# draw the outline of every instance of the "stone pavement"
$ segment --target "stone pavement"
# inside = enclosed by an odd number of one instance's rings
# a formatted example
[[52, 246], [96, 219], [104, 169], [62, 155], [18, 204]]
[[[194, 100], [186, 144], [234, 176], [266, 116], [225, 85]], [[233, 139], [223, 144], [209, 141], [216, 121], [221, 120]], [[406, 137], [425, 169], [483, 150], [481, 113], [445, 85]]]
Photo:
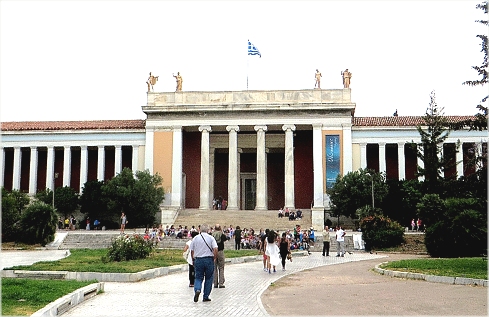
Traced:
[[213, 289], [210, 296], [212, 302], [202, 302], [202, 295], [197, 303], [193, 302], [193, 288], [188, 287], [188, 272], [177, 273], [145, 281], [134, 283], [105, 283], [105, 292], [76, 306], [62, 316], [156, 316], [160, 315], [177, 316], [269, 316], [261, 302], [261, 294], [274, 282], [287, 275], [320, 266], [380, 258], [384, 256], [361, 252], [345, 255], [345, 257], [322, 257], [320, 253], [314, 252], [309, 256], [294, 257], [292, 262], [286, 262], [287, 271], [283, 272], [280, 267], [276, 273], [269, 274], [263, 271], [263, 265], [261, 261], [239, 264], [225, 265], [226, 288], [220, 289]]

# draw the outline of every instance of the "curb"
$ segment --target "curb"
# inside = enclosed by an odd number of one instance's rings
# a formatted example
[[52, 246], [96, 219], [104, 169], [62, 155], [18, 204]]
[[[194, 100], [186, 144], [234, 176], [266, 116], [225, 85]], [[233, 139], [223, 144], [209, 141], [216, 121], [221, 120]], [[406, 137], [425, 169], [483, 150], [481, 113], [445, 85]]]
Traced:
[[50, 303], [30, 316], [39, 317], [45, 317], [58, 316], [68, 311], [73, 307], [92, 297], [96, 296], [100, 292], [104, 290], [104, 285], [104, 282], [94, 283], [87, 286], [81, 288]]
[[488, 285], [488, 280], [459, 277], [442, 276], [430, 275], [419, 273], [396, 271], [388, 270], [380, 268], [381, 265], [388, 263], [389, 262], [384, 262], [379, 264], [374, 267], [374, 271], [382, 275], [398, 278], [421, 280], [434, 283], [440, 283], [456, 285], [469, 285], [487, 287]]

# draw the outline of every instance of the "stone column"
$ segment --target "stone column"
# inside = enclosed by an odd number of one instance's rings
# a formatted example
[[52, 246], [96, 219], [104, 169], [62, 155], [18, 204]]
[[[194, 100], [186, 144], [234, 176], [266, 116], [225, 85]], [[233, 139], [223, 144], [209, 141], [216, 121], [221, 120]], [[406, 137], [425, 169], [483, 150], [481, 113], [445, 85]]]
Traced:
[[[422, 167], [420, 168], [424, 168], [424, 163], [418, 156], [417, 159], [417, 166]], [[424, 176], [419, 176], [418, 179], [419, 181], [423, 181], [424, 180]], [[417, 174], [417, 169], [416, 172]]]
[[122, 146], [120, 145], [116, 145], [115, 148], [115, 158], [114, 171], [114, 175], [120, 174], [122, 170]]
[[343, 169], [343, 175], [345, 175], [353, 170], [353, 164], [352, 157], [353, 159], [352, 144], [352, 134], [351, 130], [353, 124], [350, 123], [346, 124], [342, 124], [343, 138], [343, 143], [342, 141], [343, 149], [343, 156], [342, 154], [344, 166]]
[[463, 152], [463, 142], [457, 150], [456, 155], [456, 162], [457, 178], [464, 176], [464, 171]]
[[267, 173], [266, 146], [265, 133], [267, 130], [267, 125], [258, 125], [254, 127], [254, 128], [257, 133], [257, 156], [256, 195], [256, 203], [255, 210], [267, 210]]
[[37, 191], [37, 180], [38, 160], [38, 156], [37, 147], [34, 146], [30, 148], [31, 152], [30, 158], [30, 162], [29, 183], [29, 195], [35, 195]]
[[20, 188], [21, 165], [22, 154], [21, 151], [21, 147], [17, 146], [15, 147], [14, 148], [14, 152], [13, 173], [13, 184], [12, 189], [19, 190]]
[[98, 154], [97, 177], [98, 181], [104, 181], [105, 175], [105, 147], [103, 146], [98, 146]]
[[172, 135], [173, 136], [172, 155], [172, 182], [171, 205], [175, 208], [182, 208], [182, 160], [183, 156], [182, 133], [182, 127], [174, 127]]
[[379, 173], [386, 172], [386, 158], [385, 151], [386, 143], [384, 142], [380, 142], [379, 145]]
[[217, 196], [222, 196], [223, 193], [216, 194], [215, 191], [214, 187], [215, 181], [215, 154], [216, 148], [214, 147], [210, 147], [209, 152], [209, 168], [208, 172], [209, 176], [209, 205], [212, 210], [212, 203], [213, 199]]
[[367, 143], [360, 143], [360, 166], [362, 169], [366, 169], [367, 167]]
[[212, 130], [211, 131], [211, 126], [199, 126], [199, 130], [201, 133], [201, 166], [200, 189], [200, 204], [199, 209], [204, 210], [210, 210], [210, 198], [209, 194], [210, 188], [209, 167], [209, 163], [210, 155], [209, 157], [210, 147], [210, 138], [209, 134]]
[[232, 210], [238, 210], [239, 193], [238, 188], [239, 177], [238, 166], [238, 147], [237, 132], [239, 132], [239, 126], [227, 126], [226, 129], [229, 133], [229, 147], [228, 180], [228, 202], [227, 209]]
[[54, 147], [50, 145], [47, 149], [47, 161], [46, 182], [46, 188], [53, 190], [54, 190], [54, 180], [53, 182], [54, 176], [54, 166], [55, 154]]
[[295, 209], [295, 189], [294, 184], [295, 180], [294, 167], [294, 146], [293, 133], [296, 129], [295, 125], [283, 125], [282, 129], [285, 133], [285, 185], [285, 207], [288, 207], [290, 209]]
[[71, 147], [69, 146], [64, 146], [64, 150], [63, 169], [63, 187], [66, 186], [70, 186], [71, 176]]
[[[312, 124], [313, 132], [313, 169], [314, 193], [312, 211], [311, 209], [312, 217], [312, 224], [314, 228], [324, 228], [324, 187], [325, 177], [323, 165], [323, 156], [324, 152], [322, 128], [322, 124]], [[321, 232], [320, 230], [317, 231]]]
[[241, 207], [241, 167], [240, 169], [241, 163], [241, 155], [243, 152], [242, 148], [237, 148], [237, 174], [238, 176], [237, 181], [238, 183], [237, 192], [238, 201], [237, 204], [239, 210]]
[[399, 180], [404, 180], [405, 178], [405, 142], [398, 142], [398, 170]]
[[139, 159], [139, 146], [137, 145], [133, 145], [132, 148], [132, 170], [134, 174], [138, 169]]
[[[482, 139], [481, 141], [474, 144], [476, 151], [475, 153], [476, 157], [481, 156], [482, 156], [483, 152], [483, 148], [482, 141], [483, 143]], [[476, 167], [476, 171], [477, 171], [481, 170], [482, 166], [481, 164], [477, 164]]]
[[151, 128], [146, 128], [146, 136], [145, 141], [146, 139], [145, 146], [145, 164], [144, 169], [148, 170], [150, 174], [153, 174], [153, 169], [154, 169], [153, 165], [154, 147], [154, 130]]
[[5, 151], [4, 147], [0, 147], [2, 153], [1, 154], [0, 159], [1, 169], [2, 167], [0, 178], [0, 187], [4, 187], [5, 169]]
[[79, 185], [81, 195], [83, 188], [88, 179], [88, 150], [87, 146], [81, 146], [80, 163], [80, 187]]

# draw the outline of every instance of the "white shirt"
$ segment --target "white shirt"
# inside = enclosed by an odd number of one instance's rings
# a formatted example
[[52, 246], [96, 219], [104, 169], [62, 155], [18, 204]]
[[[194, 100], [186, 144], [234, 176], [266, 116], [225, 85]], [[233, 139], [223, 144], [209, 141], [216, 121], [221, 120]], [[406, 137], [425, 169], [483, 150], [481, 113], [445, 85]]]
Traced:
[[340, 227], [340, 229], [336, 231], [336, 240], [342, 242], [340, 241], [344, 241], [344, 232]]
[[[190, 250], [194, 252], [194, 258], [205, 257], [214, 257], [213, 249], [218, 249], [217, 243], [214, 237], [204, 232], [194, 237], [190, 245]], [[205, 238], [205, 243], [204, 241]]]

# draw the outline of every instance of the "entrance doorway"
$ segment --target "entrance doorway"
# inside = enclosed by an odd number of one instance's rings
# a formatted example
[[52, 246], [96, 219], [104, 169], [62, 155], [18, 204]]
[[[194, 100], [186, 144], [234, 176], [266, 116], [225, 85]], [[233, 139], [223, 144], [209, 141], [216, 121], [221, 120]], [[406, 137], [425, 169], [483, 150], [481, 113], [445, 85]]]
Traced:
[[242, 191], [241, 193], [242, 209], [247, 210], [254, 210], [256, 205], [256, 173], [241, 173], [241, 185]]

